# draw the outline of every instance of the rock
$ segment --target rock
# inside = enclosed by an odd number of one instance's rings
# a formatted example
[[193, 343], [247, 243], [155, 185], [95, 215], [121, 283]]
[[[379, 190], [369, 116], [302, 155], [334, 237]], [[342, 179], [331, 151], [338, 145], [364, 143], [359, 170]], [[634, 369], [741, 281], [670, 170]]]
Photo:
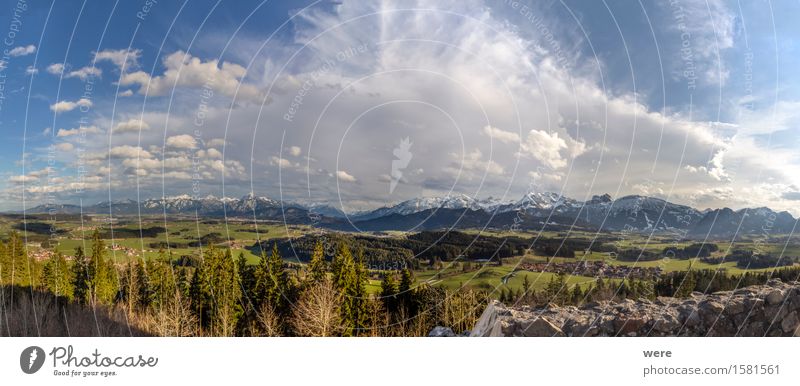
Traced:
[[[708, 295], [693, 293], [691, 298], [672, 298], [660, 297], [650, 301], [593, 302], [580, 307], [550, 305], [541, 308], [523, 307], [508, 307], [496, 301], [491, 301], [468, 335], [473, 336], [686, 336], [791, 336], [800, 335], [800, 282], [784, 283], [777, 281], [771, 281], [766, 285], [753, 286], [732, 291], [722, 291]], [[451, 336], [452, 331], [441, 330], [441, 336]]]
[[495, 335], [490, 335], [494, 329], [498, 318], [498, 313], [502, 311], [497, 308], [505, 308], [499, 301], [493, 301], [489, 303], [474, 327], [471, 331], [470, 336], [476, 337], [489, 336], [497, 336]]
[[768, 304], [773, 305], [777, 305], [783, 302], [783, 293], [779, 290], [774, 290], [770, 292], [769, 293], [765, 299]]
[[451, 328], [447, 327], [440, 326], [436, 326], [429, 332], [428, 336], [431, 337], [452, 337], [456, 336], [452, 330]]
[[781, 328], [785, 334], [794, 334], [800, 324], [800, 319], [798, 315], [797, 311], [793, 311], [793, 312], [784, 317], [781, 323]]
[[668, 333], [672, 331], [677, 331], [681, 326], [676, 317], [670, 314], [665, 314], [660, 317], [654, 321], [653, 330], [663, 333]]
[[731, 300], [726, 306], [724, 312], [725, 314], [730, 316], [740, 314], [745, 311], [745, 306], [742, 301], [738, 300]]
[[564, 336], [563, 332], [559, 327], [542, 317], [540, 317], [528, 323], [520, 323], [514, 336], [537, 337], [545, 337]]
[[637, 317], [624, 317], [622, 318], [615, 319], [614, 324], [616, 331], [616, 335], [626, 335], [637, 332], [644, 326], [646, 322], [645, 319]]

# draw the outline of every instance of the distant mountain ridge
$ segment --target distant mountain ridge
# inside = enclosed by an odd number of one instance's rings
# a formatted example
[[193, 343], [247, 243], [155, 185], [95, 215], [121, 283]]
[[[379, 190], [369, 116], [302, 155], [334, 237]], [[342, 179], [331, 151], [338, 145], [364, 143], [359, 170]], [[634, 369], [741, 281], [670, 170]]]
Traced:
[[789, 212], [776, 212], [766, 207], [735, 210], [727, 208], [701, 211], [688, 206], [672, 203], [659, 198], [635, 195], [629, 195], [614, 199], [608, 194], [594, 196], [586, 201], [579, 201], [553, 192], [530, 192], [515, 201], [502, 201], [494, 198], [478, 199], [462, 194], [449, 196], [416, 198], [373, 210], [346, 214], [340, 209], [328, 204], [307, 204], [277, 200], [249, 194], [239, 198], [220, 198], [212, 196], [196, 198], [186, 195], [149, 199], [139, 202], [131, 200], [108, 201], [82, 207], [65, 204], [36, 206], [25, 211], [30, 214], [43, 213], [137, 215], [170, 214], [193, 215], [208, 217], [241, 217], [309, 224], [346, 231], [428, 230], [447, 228], [481, 228], [508, 229], [514, 226], [520, 229], [534, 230], [547, 229], [583, 229], [647, 233], [654, 232], [673, 234], [677, 237], [724, 237], [740, 234], [784, 234], [792, 232], [797, 221]]

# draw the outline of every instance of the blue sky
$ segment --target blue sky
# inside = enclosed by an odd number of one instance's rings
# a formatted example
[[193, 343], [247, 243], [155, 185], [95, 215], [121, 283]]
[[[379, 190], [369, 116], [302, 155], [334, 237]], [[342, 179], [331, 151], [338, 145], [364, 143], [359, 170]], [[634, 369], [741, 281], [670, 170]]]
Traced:
[[[556, 191], [580, 199], [596, 194], [648, 194], [699, 207], [770, 207], [800, 214], [800, 161], [797, 156], [800, 91], [797, 16], [800, 6], [797, 2], [669, 1], [543, 2], [470, 0], [466, 1], [352, 2], [199, 1], [185, 2], [105, 1], [3, 2], [0, 17], [3, 51], [0, 159], [0, 209], [18, 209], [44, 202], [87, 202], [181, 194], [239, 196], [250, 192], [275, 198], [332, 203], [346, 210], [370, 208], [414, 197], [462, 193], [473, 196], [515, 199], [528, 190]], [[406, 137], [411, 142], [409, 163], [400, 170], [392, 170], [393, 152]]]

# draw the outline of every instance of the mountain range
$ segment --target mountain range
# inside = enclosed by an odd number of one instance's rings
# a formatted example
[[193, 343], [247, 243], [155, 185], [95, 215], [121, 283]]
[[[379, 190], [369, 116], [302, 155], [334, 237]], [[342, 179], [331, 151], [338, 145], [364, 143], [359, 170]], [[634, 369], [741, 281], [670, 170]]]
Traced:
[[28, 214], [48, 213], [73, 214], [154, 215], [196, 215], [206, 217], [241, 217], [305, 224], [346, 231], [430, 230], [448, 228], [474, 228], [544, 230], [560, 230], [569, 229], [667, 233], [679, 238], [688, 237], [724, 237], [759, 234], [774, 235], [792, 233], [797, 220], [787, 212], [777, 212], [765, 207], [734, 210], [728, 208], [700, 210], [653, 197], [630, 195], [614, 199], [609, 194], [597, 195], [586, 201], [576, 200], [553, 192], [531, 192], [515, 201], [504, 201], [492, 198], [478, 199], [465, 195], [417, 198], [373, 210], [349, 213], [328, 204], [307, 204], [276, 200], [251, 194], [238, 198], [220, 198], [212, 196], [196, 198], [186, 195], [149, 199], [139, 202], [132, 200], [108, 201], [82, 207], [66, 204], [36, 206], [27, 210]]

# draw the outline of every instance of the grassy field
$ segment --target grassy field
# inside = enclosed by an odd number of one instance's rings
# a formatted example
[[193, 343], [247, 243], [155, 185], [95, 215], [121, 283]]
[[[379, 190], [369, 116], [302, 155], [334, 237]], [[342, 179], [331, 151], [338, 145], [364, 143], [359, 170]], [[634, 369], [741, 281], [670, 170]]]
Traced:
[[[532, 289], [543, 289], [550, 280], [556, 278], [557, 274], [547, 272], [515, 271], [513, 266], [487, 266], [480, 269], [468, 272], [458, 272], [451, 269], [422, 271], [415, 274], [417, 283], [425, 283], [453, 290], [463, 287], [468, 287], [491, 291], [499, 291], [505, 288], [515, 291], [521, 289], [526, 275]], [[591, 277], [571, 275], [566, 278], [567, 284], [571, 286], [576, 285], [586, 286], [597, 281]]]
[[[291, 237], [295, 238], [311, 232], [312, 228], [300, 225], [286, 225], [276, 222], [255, 222], [239, 219], [198, 221], [191, 218], [172, 218], [165, 222], [162, 216], [117, 218], [113, 227], [115, 237], [105, 239], [108, 246], [115, 244], [117, 248], [109, 251], [109, 256], [122, 263], [134, 257], [154, 258], [159, 255], [158, 243], [174, 243], [177, 247], [164, 249], [174, 257], [199, 255], [200, 248], [187, 245], [206, 235], [216, 235], [219, 247], [231, 247], [233, 256], [243, 253], [249, 263], [255, 264], [259, 258], [249, 250], [257, 241]], [[576, 253], [576, 258], [554, 258], [533, 254], [504, 259], [504, 266], [486, 266], [464, 272], [460, 263], [441, 270], [422, 270], [414, 273], [417, 283], [426, 282], [443, 288], [456, 289], [463, 286], [492, 291], [508, 288], [514, 291], [519, 290], [526, 275], [533, 289], [542, 289], [556, 274], [544, 272], [515, 271], [515, 267], [522, 262], [571, 262], [585, 260], [600, 260], [613, 265], [648, 267], [658, 267], [667, 272], [695, 269], [724, 269], [733, 274], [745, 272], [733, 262], [711, 265], [695, 259], [684, 260], [670, 259], [642, 262], [630, 262], [613, 259], [606, 253], [592, 252], [586, 254]], [[41, 241], [50, 241], [55, 250], [71, 256], [77, 246], [89, 247], [83, 239], [90, 237], [95, 228], [110, 229], [103, 216], [83, 217], [73, 216], [51, 223], [43, 219], [29, 218], [27, 235], [30, 247], [35, 250]], [[660, 236], [588, 232], [582, 231], [560, 232], [540, 232], [483, 231], [472, 229], [463, 232], [498, 237], [517, 237], [531, 239], [536, 237], [557, 238], [566, 237], [588, 240], [599, 238], [621, 249], [638, 248], [660, 253], [666, 247], [685, 247], [694, 241], [675, 242]], [[786, 249], [783, 242], [772, 241], [762, 244], [762, 252], [788, 256], [800, 256], [800, 243], [795, 236]], [[720, 250], [713, 255], [722, 258], [732, 249], [755, 249], [755, 239], [746, 239], [732, 244], [728, 241], [715, 241]], [[6, 234], [12, 230], [22, 231], [21, 216], [0, 216], [0, 234]], [[583, 276], [568, 276], [568, 285], [587, 285], [594, 282], [595, 278]], [[380, 293], [380, 280], [370, 280], [367, 288], [370, 293]], [[384, 236], [402, 238], [408, 234], [401, 232], [384, 232]], [[55, 230], [54, 234], [47, 232], [52, 224]], [[287, 261], [298, 262], [292, 257], [285, 257]], [[147, 237], [138, 237], [141, 230]], [[752, 271], [767, 271], [772, 268], [767, 268]]]

